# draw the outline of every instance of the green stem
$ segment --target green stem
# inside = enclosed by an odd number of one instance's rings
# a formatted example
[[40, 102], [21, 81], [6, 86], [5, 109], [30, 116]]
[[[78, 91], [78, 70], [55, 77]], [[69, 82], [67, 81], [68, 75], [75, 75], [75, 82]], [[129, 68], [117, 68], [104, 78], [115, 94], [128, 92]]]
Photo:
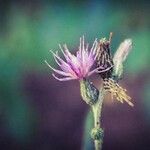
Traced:
[[87, 80], [83, 79], [84, 80], [80, 80], [80, 90], [82, 98], [88, 105], [90, 105], [93, 112], [94, 120], [94, 126], [91, 132], [91, 136], [94, 140], [95, 150], [102, 150], [103, 136], [103, 129], [101, 127], [101, 115], [102, 107], [104, 96], [104, 92], [103, 85], [100, 89], [100, 91], [98, 91], [96, 87]]
[[[104, 96], [104, 91], [102, 87], [100, 90], [100, 91], [98, 100], [96, 104], [92, 106], [92, 108], [94, 119], [94, 128], [102, 129], [101, 128], [101, 117], [102, 107]], [[102, 136], [99, 140], [95, 139], [97, 140], [94, 140], [95, 150], [102, 150], [103, 137]]]

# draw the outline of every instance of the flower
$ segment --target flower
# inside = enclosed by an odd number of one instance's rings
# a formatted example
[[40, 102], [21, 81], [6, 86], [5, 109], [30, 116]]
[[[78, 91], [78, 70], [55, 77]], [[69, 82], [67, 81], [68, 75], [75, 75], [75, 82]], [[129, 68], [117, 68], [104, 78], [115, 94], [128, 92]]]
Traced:
[[[109, 68], [104, 69], [105, 68], [102, 66], [100, 66], [91, 70], [92, 67], [95, 62], [96, 58], [96, 51], [98, 47], [98, 43], [96, 38], [91, 49], [88, 52], [89, 45], [87, 44], [85, 45], [84, 39], [84, 35], [80, 40], [79, 50], [77, 51], [76, 56], [70, 53], [70, 52], [68, 49], [66, 44], [62, 46], [64, 47], [62, 48], [60, 44], [59, 46], [65, 58], [65, 62], [62, 58], [60, 58], [57, 52], [55, 54], [52, 50], [51, 52], [56, 62], [60, 68], [61, 70], [56, 69], [54, 68], [49, 64], [45, 61], [46, 64], [56, 73], [63, 76], [64, 77], [57, 77], [54, 73], [52, 74], [54, 78], [60, 81], [66, 81], [76, 79], [82, 80], [82, 79], [87, 77], [91, 75], [96, 72], [103, 72], [108, 70]], [[98, 71], [99, 69], [103, 69], [104, 70]]]

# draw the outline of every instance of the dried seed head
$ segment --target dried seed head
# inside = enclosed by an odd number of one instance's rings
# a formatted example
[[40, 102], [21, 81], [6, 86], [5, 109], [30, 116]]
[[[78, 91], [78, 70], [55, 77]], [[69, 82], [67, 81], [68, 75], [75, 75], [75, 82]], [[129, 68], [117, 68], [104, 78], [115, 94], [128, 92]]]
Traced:
[[98, 70], [102, 71], [103, 69], [107, 69], [107, 71], [98, 73], [100, 74], [100, 75], [103, 79], [108, 78], [110, 78], [113, 70], [113, 62], [111, 54], [110, 46], [112, 35], [112, 33], [110, 33], [110, 35], [109, 40], [106, 40], [106, 38], [102, 38], [99, 42], [99, 47], [97, 49], [97, 59], [96, 63], [97, 67], [101, 66], [104, 67]]
[[107, 91], [111, 93], [112, 98], [114, 97], [119, 101], [122, 103], [125, 101], [126, 102], [131, 106], [133, 107], [134, 105], [131, 101], [131, 97], [126, 94], [126, 89], [123, 89], [117, 82], [112, 79], [105, 79], [104, 82], [104, 87], [105, 91]]

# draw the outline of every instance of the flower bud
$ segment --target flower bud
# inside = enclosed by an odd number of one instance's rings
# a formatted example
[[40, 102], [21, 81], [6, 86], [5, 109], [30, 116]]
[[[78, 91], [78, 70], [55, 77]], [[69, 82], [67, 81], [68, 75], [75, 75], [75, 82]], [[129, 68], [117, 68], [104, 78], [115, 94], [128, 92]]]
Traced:
[[121, 43], [114, 56], [113, 60], [114, 64], [114, 68], [113, 73], [114, 78], [120, 79], [123, 72], [123, 63], [126, 59], [126, 57], [127, 57], [129, 53], [132, 48], [132, 40], [130, 39], [126, 39], [125, 41]]
[[92, 129], [91, 132], [91, 138], [95, 140], [98, 140], [103, 139], [104, 135], [104, 132], [102, 128], [100, 128], [96, 127]]
[[98, 89], [88, 80], [83, 79], [83, 80], [80, 81], [80, 89], [81, 95], [83, 99], [87, 104], [92, 105], [96, 103], [98, 99], [99, 93]]

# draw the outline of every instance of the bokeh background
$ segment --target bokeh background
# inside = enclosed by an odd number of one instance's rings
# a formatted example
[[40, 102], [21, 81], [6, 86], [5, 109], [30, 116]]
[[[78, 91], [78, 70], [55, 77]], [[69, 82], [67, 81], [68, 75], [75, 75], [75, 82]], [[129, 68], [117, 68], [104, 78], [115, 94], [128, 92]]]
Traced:
[[[0, 93], [0, 149], [5, 150], [78, 150], [82, 149], [93, 150], [92, 143], [89, 138], [89, 131], [92, 121], [89, 116], [87, 118], [88, 107], [81, 99], [79, 91], [79, 83], [75, 81], [61, 82], [57, 81], [51, 77], [51, 71], [44, 62], [45, 58], [51, 65], [57, 67], [49, 51], [50, 49], [55, 50], [59, 50], [58, 43], [67, 43], [71, 51], [77, 50], [79, 43], [79, 38], [84, 34], [86, 39], [91, 45], [95, 38], [108, 37], [111, 30], [114, 34], [111, 47], [113, 54], [120, 43], [126, 38], [133, 38], [133, 50], [130, 54], [124, 68], [125, 69], [124, 78], [120, 84], [127, 89], [135, 105], [133, 109], [126, 104], [121, 104], [114, 100], [106, 99], [104, 104], [103, 113], [103, 126], [105, 130], [105, 134], [103, 146], [103, 150], [136, 150], [140, 149], [145, 150], [150, 150], [150, 66], [150, 15], [150, 2], [147, 0], [121, 0], [123, 1], [115, 0], [51, 0], [0, 0]], [[92, 79], [95, 84], [99, 83], [99, 79], [96, 75]]]

